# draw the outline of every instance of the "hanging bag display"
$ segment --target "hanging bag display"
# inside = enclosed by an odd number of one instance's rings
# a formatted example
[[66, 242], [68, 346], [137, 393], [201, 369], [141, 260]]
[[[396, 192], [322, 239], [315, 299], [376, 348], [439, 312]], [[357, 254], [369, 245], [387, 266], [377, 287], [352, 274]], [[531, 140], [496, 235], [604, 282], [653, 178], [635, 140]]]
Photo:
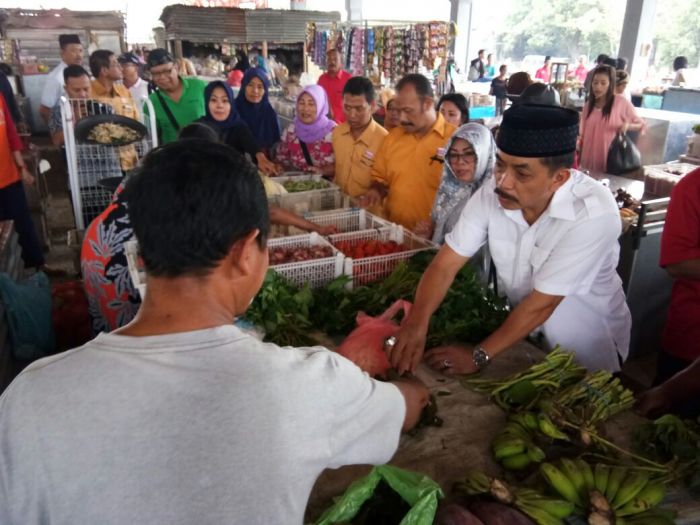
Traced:
[[629, 137], [623, 133], [618, 133], [611, 143], [608, 152], [606, 167], [606, 173], [614, 175], [619, 175], [631, 172], [641, 168], [641, 157], [638, 149]]

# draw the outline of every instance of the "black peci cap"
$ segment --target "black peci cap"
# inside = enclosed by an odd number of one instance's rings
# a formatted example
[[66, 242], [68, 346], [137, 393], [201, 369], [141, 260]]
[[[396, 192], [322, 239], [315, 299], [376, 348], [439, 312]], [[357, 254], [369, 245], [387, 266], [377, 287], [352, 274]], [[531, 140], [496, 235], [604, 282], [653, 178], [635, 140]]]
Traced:
[[80, 37], [76, 34], [59, 34], [59, 44], [61, 49], [70, 44], [81, 44]]
[[175, 61], [171, 54], [166, 50], [162, 48], [157, 48], [150, 51], [147, 61], [147, 66], [149, 69], [153, 67], [170, 63], [174, 63]]
[[507, 154], [520, 157], [533, 158], [552, 157], [567, 154], [575, 151], [579, 128], [579, 116], [577, 112], [566, 108], [549, 105], [525, 104], [517, 104], [504, 112], [497, 139], [497, 145], [500, 150]]
[[131, 64], [139, 66], [141, 63], [137, 56], [130, 52], [120, 54], [117, 61], [121, 64]]

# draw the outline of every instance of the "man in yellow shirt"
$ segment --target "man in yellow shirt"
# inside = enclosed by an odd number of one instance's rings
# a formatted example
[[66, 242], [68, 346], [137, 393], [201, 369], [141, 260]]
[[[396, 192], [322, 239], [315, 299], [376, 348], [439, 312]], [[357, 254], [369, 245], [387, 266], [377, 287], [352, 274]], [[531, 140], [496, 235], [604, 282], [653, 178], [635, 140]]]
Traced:
[[[94, 79], [92, 83], [92, 93], [95, 100], [112, 106], [115, 114], [134, 119], [139, 121], [139, 112], [128, 88], [118, 82], [123, 79], [122, 67], [114, 53], [108, 50], [96, 50], [90, 55], [89, 60], [90, 69]], [[126, 172], [136, 167], [137, 158], [135, 150], [132, 145], [120, 148], [121, 167]]]
[[375, 91], [371, 82], [367, 77], [351, 77], [345, 85], [343, 91], [343, 108], [347, 121], [334, 128], [332, 133], [333, 147], [335, 158], [335, 177], [334, 181], [344, 192], [352, 197], [359, 197], [367, 192], [372, 184], [371, 172], [375, 157], [384, 139], [388, 132], [371, 117], [376, 109]]
[[418, 74], [410, 74], [403, 77], [397, 85], [396, 105], [399, 111], [400, 127], [393, 129], [385, 138], [375, 159], [372, 171], [373, 184], [361, 199], [362, 204], [369, 207], [385, 199], [385, 208], [388, 219], [412, 230], [419, 221], [429, 218], [441, 176], [446, 144], [456, 128], [436, 112], [433, 89], [426, 77]]

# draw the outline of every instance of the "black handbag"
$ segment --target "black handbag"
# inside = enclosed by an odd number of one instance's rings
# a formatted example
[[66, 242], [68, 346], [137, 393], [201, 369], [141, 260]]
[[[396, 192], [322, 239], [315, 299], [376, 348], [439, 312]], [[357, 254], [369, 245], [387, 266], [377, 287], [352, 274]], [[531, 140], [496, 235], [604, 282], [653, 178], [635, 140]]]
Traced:
[[641, 168], [641, 156], [639, 151], [630, 138], [625, 133], [618, 133], [611, 143], [608, 152], [606, 167], [606, 173], [615, 175], [619, 175], [631, 172]]

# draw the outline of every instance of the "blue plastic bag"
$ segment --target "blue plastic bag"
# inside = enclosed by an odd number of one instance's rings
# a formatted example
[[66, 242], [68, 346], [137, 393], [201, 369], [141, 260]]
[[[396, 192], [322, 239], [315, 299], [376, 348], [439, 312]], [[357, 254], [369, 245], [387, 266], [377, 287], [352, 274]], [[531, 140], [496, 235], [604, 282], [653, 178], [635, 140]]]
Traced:
[[52, 322], [52, 303], [49, 279], [43, 272], [38, 272], [22, 282], [15, 282], [7, 273], [0, 273], [0, 298], [3, 302], [14, 354], [19, 359], [32, 360], [49, 355], [55, 352], [55, 341]]

